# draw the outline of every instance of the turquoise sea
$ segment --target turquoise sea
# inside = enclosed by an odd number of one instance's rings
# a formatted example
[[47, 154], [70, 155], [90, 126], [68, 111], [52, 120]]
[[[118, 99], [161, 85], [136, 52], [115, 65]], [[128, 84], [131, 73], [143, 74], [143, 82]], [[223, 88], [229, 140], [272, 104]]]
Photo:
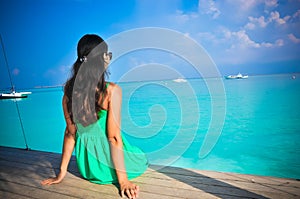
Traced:
[[[143, 149], [148, 156], [150, 163], [188, 168], [269, 176], [293, 178], [300, 179], [300, 75], [296, 74], [294, 79], [290, 73], [285, 75], [251, 76], [247, 79], [239, 80], [226, 80], [221, 78], [199, 79], [189, 79], [185, 82], [175, 82], [174, 80], [119, 83], [123, 90], [122, 128], [124, 134], [132, 144], [136, 145]], [[54, 152], [61, 152], [63, 136], [65, 125], [61, 105], [61, 101], [63, 93], [61, 86], [56, 88], [30, 89], [33, 93], [26, 99], [16, 100], [0, 100], [0, 107], [1, 112], [0, 119], [1, 128], [0, 135], [0, 145], [12, 147], [25, 148], [25, 138], [30, 149]], [[201, 155], [200, 150], [206, 151], [205, 155]]]

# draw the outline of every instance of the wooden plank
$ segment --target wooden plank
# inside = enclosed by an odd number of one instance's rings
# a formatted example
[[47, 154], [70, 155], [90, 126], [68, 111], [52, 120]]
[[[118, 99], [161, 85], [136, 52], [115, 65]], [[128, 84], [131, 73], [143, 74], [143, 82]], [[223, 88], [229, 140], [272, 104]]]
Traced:
[[6, 192], [8, 191], [0, 190], [0, 198], [7, 199], [31, 199], [34, 197], [30, 197], [19, 194], [14, 193], [10, 191]]
[[[83, 179], [76, 179], [77, 177], [70, 178], [70, 174], [68, 174], [62, 183], [57, 185], [47, 186], [42, 186], [38, 183], [43, 179], [39, 178], [39, 175], [27, 172], [23, 172], [23, 177], [21, 174], [21, 170], [17, 170], [20, 172], [9, 173], [11, 172], [9, 171], [5, 174], [0, 172], [0, 181], [3, 177], [6, 181], [13, 182], [19, 181], [18, 183], [38, 188], [42, 190], [54, 191], [61, 194], [68, 194], [76, 196], [80, 198], [96, 198], [102, 196], [99, 198], [118, 198], [119, 196], [117, 188], [113, 185], [99, 185], [91, 183]], [[161, 194], [158, 192], [156, 193], [148, 192], [145, 190], [139, 194], [144, 197], [141, 198], [160, 198], [165, 199], [169, 198], [178, 199], [178, 197], [174, 197], [170, 195]]]
[[[80, 193], [84, 193], [86, 191], [93, 191], [97, 190], [103, 194], [108, 193], [114, 193], [114, 198], [118, 196], [116, 187], [112, 185], [99, 185], [93, 184], [85, 180], [72, 175], [69, 172], [64, 181], [61, 183], [59, 187], [63, 186], [62, 190], [67, 191], [72, 193], [73, 190], [70, 190], [70, 188], [74, 187], [76, 191], [80, 191]], [[35, 168], [30, 170], [24, 169], [22, 170], [11, 167], [7, 168], [5, 172], [0, 172], [0, 179], [3, 178], [8, 181], [13, 182], [17, 180], [25, 184], [31, 183], [31, 186], [39, 187], [39, 183], [43, 178], [41, 177], [40, 170], [38, 172], [34, 173]], [[166, 191], [171, 194], [160, 194], [161, 191], [159, 186], [156, 186], [155, 191], [147, 189], [145, 189], [143, 184], [141, 184], [141, 189], [144, 191], [140, 193], [145, 197], [153, 198], [155, 194], [158, 198], [177, 198], [172, 195], [173, 191]], [[21, 168], [22, 166], [21, 163], [19, 166], [13, 165]], [[5, 170], [0, 166], [1, 170]], [[27, 179], [31, 179], [29, 183]], [[53, 187], [52, 185], [48, 187]]]
[[[54, 173], [49, 173], [42, 170], [43, 167], [39, 165], [30, 165], [30, 168], [26, 163], [18, 162], [10, 162], [1, 160], [0, 163], [0, 167], [1, 171], [6, 171], [7, 175], [0, 173], [6, 180], [12, 181], [19, 180], [26, 184], [26, 179], [35, 179], [34, 184], [31, 180], [32, 186], [39, 186], [39, 182], [50, 175], [54, 176]], [[85, 180], [79, 178], [68, 173], [64, 181], [60, 184], [58, 188], [62, 187], [62, 191], [68, 191], [68, 193], [72, 193], [73, 190], [69, 190], [73, 187], [75, 187], [75, 190], [85, 194], [87, 198], [86, 191], [88, 191], [88, 197], [92, 197], [91, 192], [89, 191], [101, 190], [102, 195], [109, 193], [114, 193], [113, 198], [118, 197], [118, 190], [112, 185], [99, 185], [93, 184]], [[161, 198], [176, 198], [174, 197], [167, 197], [158, 193], [156, 194], [149, 192], [144, 192], [140, 194], [140, 195], [146, 198], [155, 198], [155, 196]], [[51, 188], [54, 186], [48, 186]], [[108, 199], [108, 196], [104, 197]], [[26, 159], [27, 163], [29, 161]]]
[[8, 192], [6, 193], [13, 192], [14, 194], [21, 195], [26, 197], [39, 198], [49, 198], [50, 194], [52, 198], [71, 199], [73, 196], [66, 194], [60, 194], [56, 192], [52, 191], [44, 190], [33, 186], [21, 184], [22, 183], [3, 181], [1, 181], [1, 190]]
[[106, 195], [105, 199], [106, 198], [115, 198], [118, 196], [118, 192], [117, 188], [113, 185], [98, 186], [85, 180], [68, 173], [66, 177], [63, 182], [58, 185], [48, 186], [43, 186], [40, 184], [41, 180], [51, 176], [55, 176], [55, 173], [47, 173], [47, 171], [42, 169], [37, 169], [38, 167], [28, 169], [26, 168], [20, 169], [23, 165], [20, 163], [10, 167], [3, 168], [2, 163], [0, 166], [0, 180], [11, 182], [17, 182], [20, 184], [29, 185], [38, 188], [42, 190], [55, 190], [62, 195], [67, 193], [76, 196], [77, 194], [80, 198], [84, 198], [88, 193], [89, 197], [96, 195], [97, 198], [100, 195]]
[[[249, 191], [256, 192], [260, 193], [262, 188], [264, 192], [268, 193], [267, 196], [273, 195], [277, 195], [279, 190], [280, 190], [293, 196], [299, 195], [299, 184], [288, 183], [276, 183], [276, 184], [272, 182], [272, 178], [267, 178], [273, 183], [268, 183], [267, 179], [264, 179], [265, 183], [259, 183], [255, 181], [241, 179], [238, 175], [232, 175], [230, 179], [223, 177], [224, 173], [218, 173], [218, 179], [209, 177], [209, 174], [203, 177], [202, 173], [198, 178], [194, 173], [193, 175], [186, 173], [188, 175], [184, 175], [184, 171], [178, 171], [182, 174], [170, 173], [164, 174], [173, 176], [173, 178], [180, 179], [180, 181], [187, 181], [191, 182], [199, 187], [204, 185], [215, 186], [226, 188], [229, 190], [233, 188], [245, 189]], [[157, 176], [157, 173], [153, 172], [153, 175]], [[256, 178], [255, 176], [252, 176], [251, 179]], [[288, 182], [293, 180], [287, 179]], [[175, 186], [182, 186], [180, 185], [174, 185]], [[212, 171], [208, 173], [213, 173]], [[171, 179], [171, 177], [168, 178]], [[176, 169], [179, 170], [181, 169]], [[259, 181], [261, 180], [256, 180]]]
[[291, 179], [257, 176], [238, 174], [233, 174], [217, 172], [207, 171], [203, 171], [188, 169], [175, 168], [169, 167], [171, 168], [166, 167], [160, 170], [165, 174], [171, 176], [176, 179], [180, 179], [180, 181], [189, 181], [193, 183], [198, 187], [202, 185], [196, 185], [198, 183], [216, 186], [221, 186], [228, 187], [227, 190], [229, 190], [233, 187], [238, 188], [270, 197], [274, 198], [275, 197], [279, 198], [283, 195], [290, 197], [296, 197], [300, 195], [300, 182], [296, 180]]
[[[292, 179], [272, 178], [268, 177], [206, 171], [169, 167], [162, 167], [152, 164], [145, 174], [133, 180], [141, 187], [140, 198], [146, 199], [149, 198], [175, 199], [184, 198], [271, 198], [299, 198], [300, 182]], [[38, 198], [66, 198], [70, 197], [75, 198], [118, 198], [119, 196], [117, 187], [113, 185], [99, 185], [91, 183], [81, 178], [76, 166], [75, 158], [73, 157], [66, 177], [62, 183], [58, 185], [48, 186], [41, 186], [40, 181], [50, 176], [55, 176], [59, 169], [60, 158], [60, 154], [35, 151], [29, 151], [3, 147], [0, 147], [0, 193], [1, 198], [27, 198], [25, 197]], [[31, 190], [34, 194], [30, 195], [27, 190]], [[22, 189], [26, 189], [23, 193]]]
[[[183, 195], [189, 198], [197, 198], [200, 194], [204, 196], [206, 192], [210, 193], [217, 194], [218, 196], [223, 195], [237, 196], [241, 196], [241, 195], [250, 197], [251, 196], [257, 196], [254, 194], [251, 195], [248, 191], [244, 193], [239, 193], [242, 191], [238, 188], [234, 187], [227, 187], [227, 192], [230, 192], [230, 194], [223, 194], [224, 187], [218, 185], [218, 183], [212, 184], [214, 183], [207, 183], [205, 184], [199, 183], [198, 187], [196, 188], [185, 183], [175, 180], [172, 178], [167, 179], [165, 175], [161, 173], [160, 174], [153, 171], [147, 172], [149, 176], [142, 176], [134, 180], [138, 184], [143, 184], [142, 190], [155, 193], [160, 193], [163, 187], [164, 192], [172, 194], [166, 194], [166, 196], [174, 196], [178, 197]], [[5, 163], [2, 163], [2, 166], [12, 168], [6, 171], [11, 175], [17, 175], [19, 176], [28, 174], [30, 172], [37, 171], [41, 171], [41, 166], [31, 165], [28, 169], [22, 163], [18, 163], [14, 162], [13, 165], [5, 165]], [[48, 175], [55, 176], [54, 173], [55, 172], [46, 174], [38, 172], [40, 173], [32, 173], [29, 177], [33, 178], [37, 178], [41, 176], [47, 177]], [[188, 179], [184, 180], [190, 180], [190, 182], [196, 183], [198, 182]], [[12, 167], [23, 168], [22, 170], [16, 169]], [[155, 174], [155, 177], [151, 177], [151, 174]], [[20, 173], [20, 171], [25, 172], [25, 174]], [[182, 179], [187, 176], [181, 176]], [[180, 190], [174, 191], [179, 188], [180, 186]], [[207, 190], [204, 192], [200, 190]], [[160, 177], [157, 176], [160, 175]], [[42, 180], [42, 178], [39, 179]]]

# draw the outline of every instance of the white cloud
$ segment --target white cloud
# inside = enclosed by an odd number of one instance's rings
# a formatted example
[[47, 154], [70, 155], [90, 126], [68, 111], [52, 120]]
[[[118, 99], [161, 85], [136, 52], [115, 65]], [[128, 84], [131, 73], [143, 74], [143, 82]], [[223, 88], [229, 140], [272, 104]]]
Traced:
[[[257, 48], [261, 47], [261, 45], [250, 39], [250, 38], [246, 32], [245, 30], [236, 31], [231, 31], [225, 28], [223, 29], [222, 30], [222, 34], [221, 38], [218, 38], [219, 41], [229, 45], [231, 46], [230, 49], [245, 49], [250, 47], [251, 48]], [[266, 46], [268, 45], [266, 44], [265, 44]]]
[[214, 19], [218, 18], [221, 13], [219, 9], [217, 7], [215, 3], [215, 1], [211, 0], [199, 0], [198, 6], [200, 11], [201, 12], [212, 16], [213, 20]]
[[275, 45], [279, 47], [284, 45], [284, 41], [282, 39], [278, 39], [277, 41], [276, 39]]
[[288, 34], [288, 37], [292, 42], [297, 44], [300, 43], [300, 39], [295, 36], [294, 34]]
[[244, 12], [244, 11], [248, 11], [255, 7], [257, 4], [261, 3], [260, 0], [227, 0], [227, 2], [235, 6]]
[[267, 26], [267, 21], [266, 23], [265, 18], [266, 17], [262, 16], [258, 18], [257, 17], [257, 22], [259, 25], [259, 26], [263, 28]]
[[256, 26], [257, 25], [263, 28], [267, 26], [268, 22], [266, 21], [264, 16], [261, 16], [257, 18], [253, 17], [249, 16], [251, 17], [248, 17], [248, 18], [250, 22], [246, 24], [245, 28], [248, 29], [249, 29], [253, 30]]
[[[144, 61], [146, 60], [142, 60], [137, 57], [133, 56], [129, 58], [129, 62], [131, 66], [138, 66], [147, 64], [148, 63]], [[151, 62], [156, 62], [154, 61], [148, 61]]]
[[267, 47], [268, 48], [273, 46], [273, 44], [268, 42], [264, 42], [260, 44], [262, 45], [260, 46]]
[[252, 30], [256, 28], [254, 27], [256, 27], [254, 23], [250, 23], [250, 22], [246, 24], [245, 27], [247, 29]]
[[232, 46], [233, 48], [234, 46], [234, 48], [238, 46], [239, 47], [243, 48], [250, 47], [259, 48], [260, 46], [261, 45], [257, 43], [250, 39], [245, 30], [243, 30], [236, 32], [232, 32], [231, 34], [234, 40], [234, 42]]
[[293, 18], [296, 18], [300, 16], [300, 10], [298, 10], [293, 14]]
[[181, 24], [188, 22], [190, 18], [190, 15], [184, 14], [183, 11], [177, 10], [176, 13], [176, 17], [175, 15], [176, 21], [177, 22]]
[[176, 23], [176, 24], [181, 26], [182, 25], [193, 23], [193, 20], [197, 19], [198, 17], [199, 19], [199, 13], [197, 12], [185, 12], [181, 10], [176, 10], [175, 14], [168, 15], [168, 19], [166, 19], [170, 22], [174, 23], [174, 18]]
[[20, 71], [18, 68], [14, 68], [12, 72], [12, 74], [16, 76], [19, 75]]
[[265, 0], [265, 5], [268, 7], [277, 7], [278, 5], [278, 1], [276, 0]]
[[276, 43], [264, 42], [260, 43], [260, 45], [258, 42], [259, 47], [264, 47], [268, 48], [273, 47], [279, 47], [284, 45], [284, 41], [281, 39], [279, 39], [274, 42]]
[[280, 13], [277, 11], [272, 12], [270, 13], [269, 22], [275, 21], [276, 22], [280, 25], [285, 24], [286, 22], [290, 17], [291, 16], [287, 16], [283, 18], [280, 18]]
[[53, 83], [58, 84], [60, 84], [64, 82], [67, 78], [70, 73], [71, 69], [71, 66], [64, 65], [60, 65], [60, 66], [53, 68], [48, 69], [44, 74], [44, 77], [54, 80]]
[[277, 11], [273, 11], [275, 12], [271, 12], [268, 18], [266, 20], [265, 16], [261, 16], [256, 18], [256, 17], [249, 16], [248, 18], [249, 22], [244, 26], [245, 28], [251, 30], [255, 29], [256, 26], [263, 28], [267, 27], [267, 25], [273, 22], [275, 22], [279, 25], [282, 25], [286, 23], [290, 18], [288, 15], [283, 18], [280, 17], [280, 13]]
[[226, 1], [237, 7], [241, 11], [246, 14], [255, 9], [259, 7], [257, 6], [263, 5], [265, 6], [265, 10], [263, 10], [267, 13], [269, 13], [269, 10], [272, 9], [273, 9], [279, 6], [278, 1], [279, 0], [228, 0]]
[[236, 2], [240, 2], [241, 4], [241, 8], [244, 10], [248, 10], [256, 6], [258, 2], [259, 1], [253, 0], [240, 0]]
[[200, 38], [200, 42], [203, 40], [210, 41], [214, 41], [216, 39], [215, 35], [209, 32], [200, 32], [202, 33], [198, 33], [198, 35]]
[[274, 8], [278, 6], [278, 0], [226, 0], [229, 2], [233, 4], [238, 5], [238, 7], [244, 11], [248, 11], [252, 9], [261, 4], [263, 4], [267, 7], [270, 8]]
[[279, 47], [284, 45], [284, 43], [282, 39], [279, 39], [274, 42], [275, 43], [267, 42], [262, 42], [260, 43], [253, 40], [252, 40], [246, 32], [245, 30], [235, 31], [237, 32], [232, 32], [227, 29], [225, 29], [224, 28], [223, 33], [224, 38], [219, 40], [221, 41], [226, 42], [231, 45], [230, 49], [238, 49], [257, 48], [263, 48]]
[[224, 31], [223, 29], [223, 32], [225, 39], [230, 39], [232, 35], [232, 34], [229, 30], [225, 29]]

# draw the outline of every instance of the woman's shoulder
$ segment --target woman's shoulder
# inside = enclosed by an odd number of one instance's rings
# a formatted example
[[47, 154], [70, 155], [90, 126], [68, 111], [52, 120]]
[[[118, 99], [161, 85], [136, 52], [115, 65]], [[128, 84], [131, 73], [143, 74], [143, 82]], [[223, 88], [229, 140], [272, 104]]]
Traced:
[[121, 92], [122, 91], [121, 87], [117, 84], [112, 82], [107, 82], [107, 86], [108, 84], [107, 88], [108, 92]]
[[109, 101], [111, 101], [111, 99], [116, 99], [120, 98], [121, 100], [122, 95], [122, 91], [121, 87], [117, 84], [110, 82], [109, 83], [107, 88], [107, 92]]

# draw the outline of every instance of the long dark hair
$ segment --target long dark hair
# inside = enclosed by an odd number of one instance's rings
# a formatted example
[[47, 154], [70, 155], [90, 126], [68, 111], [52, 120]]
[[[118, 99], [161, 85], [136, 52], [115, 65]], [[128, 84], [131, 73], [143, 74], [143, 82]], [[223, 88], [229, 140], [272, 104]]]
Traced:
[[102, 102], [106, 93], [105, 77], [107, 74], [105, 67], [103, 55], [108, 49], [107, 45], [102, 38], [97, 35], [91, 34], [85, 34], [79, 41], [77, 47], [77, 59], [73, 65], [72, 70], [72, 75], [67, 81], [64, 88], [64, 93], [67, 98], [67, 108], [73, 123], [79, 123], [85, 126], [95, 122], [99, 119], [98, 112], [101, 108], [102, 103], [98, 101], [101, 95]]

